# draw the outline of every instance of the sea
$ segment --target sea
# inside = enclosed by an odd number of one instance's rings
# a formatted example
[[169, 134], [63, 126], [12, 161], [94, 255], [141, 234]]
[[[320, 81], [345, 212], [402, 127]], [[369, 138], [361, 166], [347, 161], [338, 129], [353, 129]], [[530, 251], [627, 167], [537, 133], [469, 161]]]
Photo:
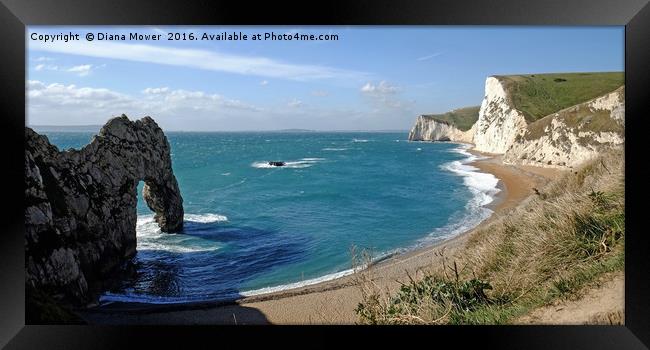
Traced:
[[[467, 146], [453, 143], [408, 142], [406, 132], [166, 132], [171, 147], [173, 168], [184, 200], [184, 228], [182, 232], [168, 234], [160, 231], [141, 195], [143, 183], [138, 186], [137, 254], [134, 259], [135, 273], [102, 295], [99, 303], [132, 302], [160, 304], [227, 300], [304, 286], [347, 275], [364, 266], [364, 256], [376, 261], [445, 240], [472, 228], [491, 215], [490, 205], [498, 191], [498, 179], [469, 165], [479, 158], [467, 152]], [[93, 132], [57, 132], [43, 132], [61, 150], [84, 147], [91, 139]], [[284, 167], [269, 166], [268, 161], [284, 161]]]

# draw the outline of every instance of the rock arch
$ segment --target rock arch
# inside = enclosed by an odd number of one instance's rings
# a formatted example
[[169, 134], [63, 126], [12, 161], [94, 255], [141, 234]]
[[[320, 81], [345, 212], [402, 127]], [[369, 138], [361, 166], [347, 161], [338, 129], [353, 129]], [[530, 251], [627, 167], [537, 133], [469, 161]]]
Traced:
[[163, 232], [178, 232], [183, 226], [183, 202], [172, 168], [169, 143], [163, 132], [152, 118], [146, 117], [132, 122], [123, 114], [108, 121], [86, 146], [79, 150], [60, 151], [45, 137], [26, 127], [25, 142], [25, 242], [26, 284], [30, 287], [77, 302], [89, 300], [89, 289], [94, 290], [120, 266], [136, 254], [137, 184], [144, 180], [143, 196]]

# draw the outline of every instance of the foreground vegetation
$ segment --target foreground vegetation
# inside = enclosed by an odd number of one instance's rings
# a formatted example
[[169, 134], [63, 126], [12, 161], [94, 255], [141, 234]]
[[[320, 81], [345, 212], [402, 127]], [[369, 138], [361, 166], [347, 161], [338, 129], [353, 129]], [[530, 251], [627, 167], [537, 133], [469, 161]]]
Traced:
[[461, 131], [465, 131], [469, 130], [478, 119], [480, 106], [471, 106], [473, 107], [468, 107], [456, 109], [452, 111], [441, 114], [424, 115], [424, 117], [447, 122], [453, 125]]
[[597, 73], [564, 73], [496, 76], [502, 82], [509, 93], [516, 108], [524, 114], [526, 120], [530, 123], [563, 109], [592, 99], [615, 90], [624, 84], [624, 72], [599, 72]]
[[356, 310], [361, 323], [374, 324], [503, 324], [516, 322], [517, 318], [527, 314], [536, 308], [561, 299], [571, 299], [580, 296], [584, 289], [606, 273], [624, 270], [624, 239], [625, 233], [623, 151], [616, 151], [605, 155], [551, 182], [511, 212], [472, 234], [464, 249], [452, 256], [443, 258], [441, 266], [434, 266], [423, 276], [403, 282], [399, 290], [392, 293], [380, 290], [367, 275], [361, 275], [359, 282], [363, 299]]

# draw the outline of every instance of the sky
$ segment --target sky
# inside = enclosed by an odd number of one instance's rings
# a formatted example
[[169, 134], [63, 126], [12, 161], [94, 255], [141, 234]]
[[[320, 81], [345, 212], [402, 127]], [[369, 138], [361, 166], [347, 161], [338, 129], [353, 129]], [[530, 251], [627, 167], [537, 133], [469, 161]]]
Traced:
[[[483, 99], [485, 78], [492, 75], [564, 72], [624, 71], [624, 27], [447, 27], [443, 26], [391, 27], [362, 26], [356, 27], [178, 27], [90, 27], [30, 26], [27, 30], [26, 88], [27, 102], [27, 125], [103, 125], [110, 117], [125, 114], [132, 120], [149, 115], [166, 131], [226, 131], [300, 129], [323, 130], [408, 130], [418, 115], [440, 113], [463, 107], [479, 105]], [[338, 40], [252, 40], [253, 35], [266, 33], [301, 35], [338, 35]], [[246, 34], [248, 40], [214, 40], [216, 35], [235, 32]], [[45, 35], [79, 34], [79, 40], [44, 41]], [[130, 40], [130, 33], [160, 36], [160, 40]], [[106, 40], [107, 34], [125, 35], [127, 40]], [[167, 40], [170, 35], [188, 38], [191, 32], [196, 40]], [[92, 32], [94, 40], [85, 39]]]

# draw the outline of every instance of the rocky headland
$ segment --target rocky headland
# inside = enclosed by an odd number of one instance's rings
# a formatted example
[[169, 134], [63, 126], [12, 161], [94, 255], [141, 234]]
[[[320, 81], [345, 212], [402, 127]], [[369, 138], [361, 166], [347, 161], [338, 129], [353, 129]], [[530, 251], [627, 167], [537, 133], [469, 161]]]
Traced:
[[144, 182], [143, 198], [155, 215], [155, 219], [163, 232], [178, 232], [183, 228], [183, 201], [172, 168], [169, 142], [161, 129], [150, 116], [132, 122], [123, 114], [108, 121], [88, 145], [79, 150], [72, 149], [61, 151], [49, 143], [48, 138], [25, 127], [25, 248], [26, 286], [28, 291], [35, 291], [54, 300], [76, 305], [90, 302], [96, 297], [92, 293], [129, 261], [136, 254], [137, 186], [140, 181]]
[[[595, 158], [605, 150], [622, 147], [624, 143], [625, 90], [621, 74], [613, 73], [569, 73], [565, 74], [545, 74], [518, 76], [491, 76], [486, 79], [484, 100], [474, 115], [475, 124], [463, 131], [454, 120], [453, 111], [442, 115], [419, 116], [409, 134], [409, 141], [453, 141], [473, 144], [476, 151], [503, 155], [504, 163], [568, 169]], [[467, 115], [460, 122], [467, 124]]]

